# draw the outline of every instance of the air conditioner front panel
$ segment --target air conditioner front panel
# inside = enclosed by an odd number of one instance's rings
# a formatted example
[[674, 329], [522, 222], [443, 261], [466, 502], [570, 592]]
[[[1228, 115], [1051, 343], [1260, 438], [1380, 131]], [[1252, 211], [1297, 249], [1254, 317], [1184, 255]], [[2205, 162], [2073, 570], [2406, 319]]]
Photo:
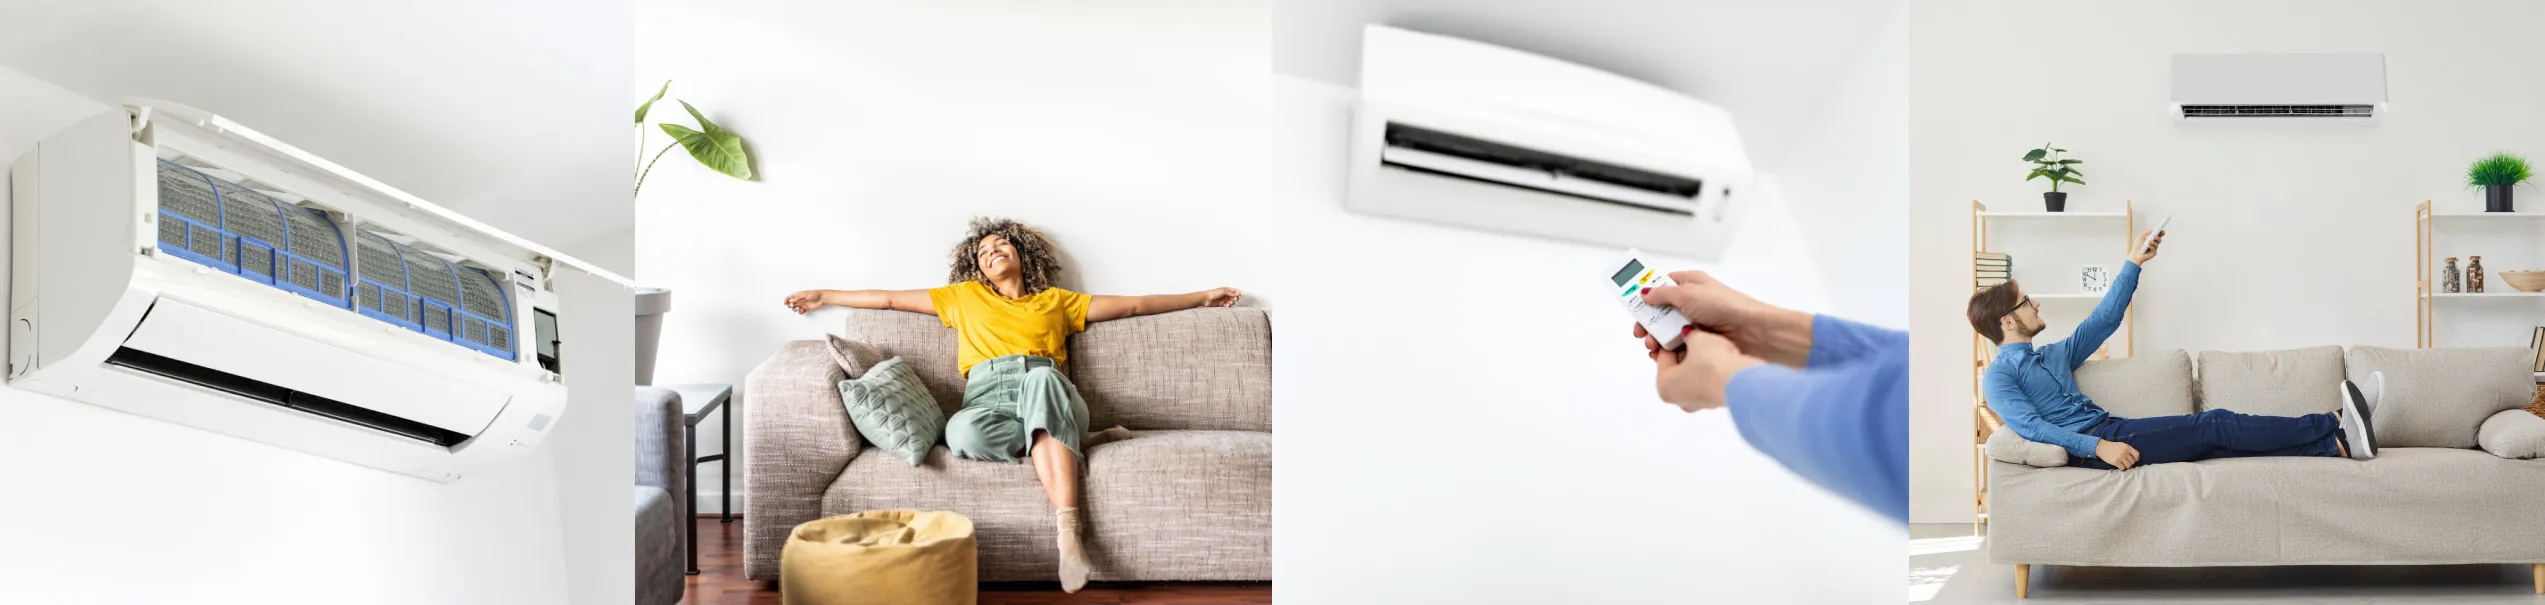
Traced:
[[269, 384], [280, 385], [399, 418], [466, 435], [478, 434], [501, 411], [508, 397], [504, 392], [337, 347], [200, 307], [178, 298], [160, 297], [122, 346]]

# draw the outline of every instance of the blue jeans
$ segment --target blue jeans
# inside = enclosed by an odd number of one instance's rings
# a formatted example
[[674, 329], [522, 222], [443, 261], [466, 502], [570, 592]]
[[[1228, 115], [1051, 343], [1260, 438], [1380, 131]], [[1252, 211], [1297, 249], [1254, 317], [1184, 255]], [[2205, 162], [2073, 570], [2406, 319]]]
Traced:
[[[2211, 410], [2194, 414], [2140, 419], [2109, 418], [2088, 429], [2084, 434], [2129, 445], [2140, 453], [2138, 465], [2193, 461], [2218, 458], [2266, 456], [2337, 456], [2339, 421], [2331, 412], [2292, 417], [2248, 415], [2225, 410]], [[2114, 467], [2097, 458], [2071, 457], [2070, 466], [2110, 470]]]

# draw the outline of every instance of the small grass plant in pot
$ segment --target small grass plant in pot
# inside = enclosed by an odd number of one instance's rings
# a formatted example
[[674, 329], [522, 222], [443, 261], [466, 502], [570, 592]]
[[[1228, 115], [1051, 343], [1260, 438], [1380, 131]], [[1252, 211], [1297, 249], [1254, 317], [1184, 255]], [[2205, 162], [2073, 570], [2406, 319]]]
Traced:
[[2530, 165], [2523, 157], [2507, 153], [2497, 153], [2475, 161], [2467, 170], [2468, 186], [2479, 186], [2485, 189], [2486, 212], [2514, 212], [2512, 191], [2515, 186], [2529, 179], [2532, 175]]
[[2028, 151], [2023, 157], [2023, 161], [2034, 165], [2025, 181], [2048, 178], [2052, 189], [2043, 194], [2046, 211], [2063, 213], [2067, 194], [2058, 190], [2062, 183], [2083, 185], [2082, 171], [2075, 167], [2083, 161], [2062, 157], [2068, 150], [2052, 147], [2048, 142], [2043, 147]]

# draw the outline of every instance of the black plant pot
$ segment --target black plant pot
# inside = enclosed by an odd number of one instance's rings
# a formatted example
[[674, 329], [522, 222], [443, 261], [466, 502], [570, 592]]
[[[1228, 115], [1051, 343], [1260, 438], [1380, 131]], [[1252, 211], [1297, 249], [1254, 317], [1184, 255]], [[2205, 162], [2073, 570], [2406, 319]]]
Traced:
[[2043, 194], [2046, 210], [2049, 212], [2063, 212], [2067, 194], [2064, 192], [2044, 192]]
[[2498, 185], [2486, 185], [2485, 190], [2486, 212], [2514, 212], [2513, 205], [2512, 186]]

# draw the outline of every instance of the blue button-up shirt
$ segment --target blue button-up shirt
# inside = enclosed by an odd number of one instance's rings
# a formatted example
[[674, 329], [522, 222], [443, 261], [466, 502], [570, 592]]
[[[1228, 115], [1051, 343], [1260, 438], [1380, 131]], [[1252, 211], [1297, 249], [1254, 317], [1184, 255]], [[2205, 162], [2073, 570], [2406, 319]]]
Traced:
[[2004, 343], [1984, 375], [1982, 386], [1987, 405], [2012, 429], [2027, 440], [2060, 446], [2073, 456], [2093, 459], [2099, 439], [2082, 433], [2112, 416], [2079, 391], [2073, 374], [2119, 327], [2133, 296], [2140, 269], [2135, 262], [2126, 264], [2098, 305], [2068, 339], [2035, 348], [2031, 343]]

